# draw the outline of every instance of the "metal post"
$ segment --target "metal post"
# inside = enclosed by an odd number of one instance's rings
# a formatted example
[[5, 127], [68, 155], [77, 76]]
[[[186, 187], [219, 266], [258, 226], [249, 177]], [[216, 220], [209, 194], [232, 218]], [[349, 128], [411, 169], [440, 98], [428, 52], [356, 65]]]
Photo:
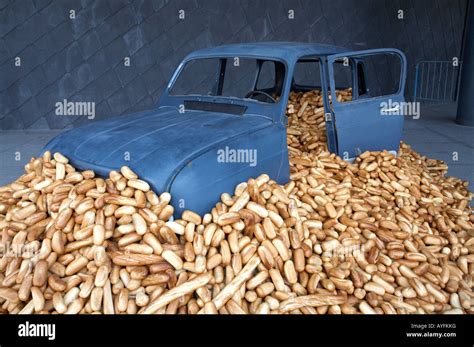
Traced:
[[474, 57], [474, 8], [473, 4], [469, 0], [467, 11], [467, 22], [465, 28], [464, 46], [463, 51], [461, 76], [458, 107], [456, 119], [456, 123], [463, 125], [474, 126], [474, 61], [473, 63]]

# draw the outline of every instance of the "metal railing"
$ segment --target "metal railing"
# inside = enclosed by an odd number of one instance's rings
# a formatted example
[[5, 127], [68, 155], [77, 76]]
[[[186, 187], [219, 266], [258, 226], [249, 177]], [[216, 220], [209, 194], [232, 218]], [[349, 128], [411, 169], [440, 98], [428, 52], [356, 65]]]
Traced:
[[414, 102], [435, 103], [449, 103], [457, 101], [461, 67], [461, 61], [457, 65], [453, 64], [453, 61], [421, 61], [416, 64], [416, 67], [414, 85]]

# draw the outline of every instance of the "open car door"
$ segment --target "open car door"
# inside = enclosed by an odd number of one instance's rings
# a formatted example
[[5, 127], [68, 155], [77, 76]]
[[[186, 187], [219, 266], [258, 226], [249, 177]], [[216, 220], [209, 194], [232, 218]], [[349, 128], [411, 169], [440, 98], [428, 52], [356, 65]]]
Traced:
[[[375, 49], [369, 50], [350, 52], [328, 56], [329, 81], [331, 94], [331, 101], [335, 133], [334, 135], [337, 149], [337, 154], [346, 160], [351, 160], [365, 151], [377, 151], [382, 150], [397, 151], [401, 139], [403, 123], [403, 104], [399, 103], [404, 101], [404, 90], [406, 78], [406, 58], [401, 51], [394, 49]], [[352, 79], [352, 100], [337, 100], [338, 80], [343, 72]], [[350, 69], [344, 72], [340, 69]]]

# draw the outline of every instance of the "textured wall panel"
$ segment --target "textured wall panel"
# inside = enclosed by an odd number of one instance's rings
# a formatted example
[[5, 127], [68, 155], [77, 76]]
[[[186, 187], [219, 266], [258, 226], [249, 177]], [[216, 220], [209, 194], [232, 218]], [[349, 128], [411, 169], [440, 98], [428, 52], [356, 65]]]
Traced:
[[[19, 0], [0, 2], [0, 129], [37, 128], [63, 128], [77, 125], [89, 120], [85, 117], [57, 116], [54, 112], [55, 103], [64, 99], [96, 102], [96, 120], [153, 107], [173, 71], [181, 59], [189, 52], [199, 48], [233, 42], [276, 40], [290, 40], [336, 44], [355, 49], [397, 47], [406, 53], [409, 65], [407, 95], [411, 95], [414, 65], [421, 60], [447, 60], [459, 55], [466, 0], [356, 0], [290, 0], [286, 1], [264, 0], [257, 1], [247, 0], [81, 0]], [[398, 9], [404, 10], [404, 20], [397, 19]], [[178, 14], [181, 9], [185, 11], [185, 20], [179, 20]], [[288, 10], [294, 10], [295, 20], [288, 19]], [[15, 57], [21, 57], [21, 66], [15, 67]], [[124, 66], [124, 57], [130, 57], [130, 67]], [[71, 9], [76, 11], [75, 20], [69, 17]]]

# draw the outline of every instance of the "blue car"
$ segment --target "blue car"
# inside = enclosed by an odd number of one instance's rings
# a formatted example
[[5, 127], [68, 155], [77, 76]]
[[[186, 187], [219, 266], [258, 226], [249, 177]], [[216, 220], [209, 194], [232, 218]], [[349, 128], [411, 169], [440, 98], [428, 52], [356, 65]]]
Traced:
[[[404, 101], [403, 93], [406, 76], [406, 60], [403, 53], [395, 49], [378, 49], [351, 52], [344, 48], [321, 44], [274, 42], [235, 44], [203, 49], [190, 53], [177, 68], [162, 95], [155, 109], [99, 121], [92, 121], [88, 124], [62, 133], [47, 144], [43, 151], [60, 152], [68, 157], [73, 165], [79, 169], [91, 169], [103, 177], [125, 165], [130, 167], [158, 193], [171, 192], [176, 217], [188, 208], [201, 214], [209, 211], [225, 192], [232, 193], [238, 183], [265, 173], [280, 184], [288, 183], [289, 165], [286, 130], [287, 118], [285, 112], [290, 92], [321, 90], [324, 104], [328, 149], [349, 161], [366, 150], [397, 150], [402, 134], [403, 116], [397, 113], [399, 103]], [[341, 88], [352, 88], [352, 100], [345, 102], [337, 101], [336, 90]], [[392, 78], [381, 81], [376, 68], [389, 70]], [[389, 68], [388, 61], [395, 62], [394, 68]]]

